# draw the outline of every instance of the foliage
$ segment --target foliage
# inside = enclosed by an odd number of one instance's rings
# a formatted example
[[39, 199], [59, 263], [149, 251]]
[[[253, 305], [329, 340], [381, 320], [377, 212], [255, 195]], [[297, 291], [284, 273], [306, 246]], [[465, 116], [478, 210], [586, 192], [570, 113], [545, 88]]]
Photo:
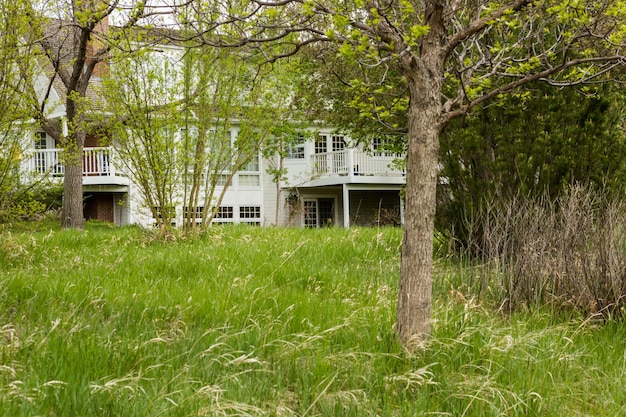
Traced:
[[[99, 76], [107, 72], [111, 50], [139, 20], [153, 13], [147, 11], [143, 2], [129, 6], [125, 11], [118, 10], [116, 1], [112, 3], [73, 1], [68, 2], [57, 0], [44, 3], [19, 0], [13, 3], [17, 11], [16, 27], [21, 27], [23, 44], [12, 53], [13, 64], [19, 69], [24, 84], [15, 90], [28, 105], [30, 117], [63, 151], [63, 173], [64, 189], [62, 225], [69, 228], [82, 228], [84, 220], [82, 187], [83, 161], [82, 154], [87, 136], [91, 131], [92, 114], [101, 110], [99, 99], [92, 89]], [[109, 15], [115, 15], [117, 26], [116, 31], [109, 31]]]
[[442, 133], [440, 159], [441, 163], [437, 226], [439, 230], [453, 237], [460, 246], [468, 247], [466, 220], [476, 215], [495, 198], [507, 199], [517, 195], [537, 197], [546, 195], [553, 199], [557, 198], [574, 183], [600, 187], [607, 192], [623, 190], [626, 183], [626, 138], [624, 131], [623, 97], [618, 86], [604, 85], [583, 93], [571, 89], [555, 90], [540, 84], [534, 84], [518, 95], [504, 97], [493, 105], [483, 108], [452, 124]]
[[468, 296], [452, 285], [461, 273], [459, 265], [436, 264], [432, 339], [412, 354], [403, 348], [393, 334], [395, 299], [401, 230], [390, 228], [304, 230], [242, 227], [214, 227], [203, 236], [183, 237], [165, 244], [139, 228], [116, 228], [88, 221], [84, 232], [42, 228], [36, 232], [4, 232], [0, 237], [0, 379], [0, 416], [70, 415], [179, 416], [183, 415], [326, 416], [428, 415], [473, 416], [584, 414], [594, 416], [621, 415], [626, 381], [621, 365], [626, 337], [624, 322], [601, 322], [548, 315], [545, 311], [504, 316], [489, 304]]
[[248, 53], [208, 47], [189, 47], [184, 43], [170, 43], [161, 39], [163, 49], [156, 50], [149, 45], [156, 40], [141, 39], [129, 40], [129, 44], [144, 42], [144, 49], [129, 56], [122, 56], [105, 81], [103, 91], [107, 99], [108, 113], [116, 115], [113, 134], [122, 161], [126, 166], [143, 197], [143, 203], [161, 228], [168, 229], [178, 216], [175, 207], [183, 205], [183, 225], [186, 231], [210, 225], [228, 188], [239, 171], [260, 171], [259, 154], [271, 140], [271, 133], [276, 134], [289, 102], [289, 85], [285, 82], [288, 66], [259, 66]]
[[28, 59], [20, 58], [21, 54], [16, 54], [17, 50], [28, 56], [31, 46], [25, 42], [25, 36], [27, 23], [22, 19], [18, 3], [2, 2], [0, 6], [0, 222], [5, 222], [24, 217], [29, 217], [46, 208], [46, 204], [37, 201], [37, 192], [33, 192], [30, 179], [25, 176], [21, 170], [28, 147], [30, 138], [26, 133], [30, 127], [30, 115], [25, 97], [21, 93], [27, 86], [27, 81], [32, 75], [32, 63]]
[[[430, 294], [432, 278], [432, 253], [430, 244], [434, 232], [440, 132], [454, 119], [466, 115], [469, 111], [536, 81], [546, 82], [554, 86], [580, 86], [601, 81], [606, 76], [617, 78], [624, 63], [624, 14], [622, 1], [591, 2], [551, 0], [542, 1], [518, 0], [484, 2], [480, 1], [348, 1], [306, 2], [304, 7], [296, 0], [277, 2], [246, 2], [247, 6], [229, 8], [220, 11], [215, 26], [235, 27], [235, 37], [204, 36], [202, 41], [215, 44], [271, 46], [265, 50], [273, 60], [272, 48], [278, 43], [289, 50], [278, 57], [298, 53], [311, 43], [322, 43], [358, 68], [341, 80], [353, 92], [362, 92], [351, 101], [363, 119], [379, 118], [381, 123], [393, 127], [396, 113], [389, 99], [381, 102], [363, 92], [380, 91], [384, 97], [384, 79], [398, 79], [405, 83], [405, 91], [393, 84], [391, 90], [397, 95], [399, 106], [407, 105], [406, 155], [405, 241], [399, 290], [397, 330], [407, 345], [415, 338], [427, 337], [430, 329]], [[211, 9], [204, 15], [214, 17], [216, 11]]]
[[309, 120], [321, 120], [348, 134], [352, 140], [368, 143], [375, 139], [382, 141], [389, 151], [400, 153], [404, 151], [406, 143], [408, 99], [406, 82], [394, 67], [389, 65], [368, 67], [355, 64], [353, 54], [345, 56], [324, 45], [313, 45], [304, 50], [300, 56], [302, 61], [301, 70], [306, 77], [306, 82], [300, 84], [296, 91], [296, 102], [302, 113]]
[[468, 221], [469, 248], [464, 254], [469, 256], [470, 262], [479, 262], [476, 275], [482, 278], [468, 283], [476, 294], [487, 289], [498, 297], [497, 302], [511, 310], [527, 308], [536, 309], [549, 305], [558, 310], [577, 310], [589, 316], [600, 316], [606, 318], [621, 317], [626, 310], [625, 302], [626, 290], [626, 205], [620, 193], [611, 196], [593, 187], [573, 186], [555, 200], [546, 193], [539, 196], [518, 195], [512, 198], [495, 200], [485, 205], [484, 210]]
[[30, 185], [20, 184], [17, 187], [12, 193], [6, 193], [5, 196], [10, 196], [10, 198], [0, 209], [0, 222], [4, 223], [22, 220], [31, 220], [39, 218], [47, 212], [53, 212], [59, 210], [62, 206], [62, 188], [58, 183], [43, 181], [39, 181]]

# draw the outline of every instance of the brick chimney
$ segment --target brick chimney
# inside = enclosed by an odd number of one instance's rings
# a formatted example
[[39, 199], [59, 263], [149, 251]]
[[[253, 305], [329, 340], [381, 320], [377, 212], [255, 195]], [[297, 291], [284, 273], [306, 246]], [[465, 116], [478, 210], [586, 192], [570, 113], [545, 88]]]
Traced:
[[[109, 16], [107, 15], [96, 25], [92, 33], [91, 41], [87, 50], [87, 63], [89, 63], [96, 53], [105, 45], [109, 30]], [[101, 77], [107, 75], [109, 71], [109, 64], [108, 59], [106, 59], [96, 64], [93, 72], [93, 76]]]

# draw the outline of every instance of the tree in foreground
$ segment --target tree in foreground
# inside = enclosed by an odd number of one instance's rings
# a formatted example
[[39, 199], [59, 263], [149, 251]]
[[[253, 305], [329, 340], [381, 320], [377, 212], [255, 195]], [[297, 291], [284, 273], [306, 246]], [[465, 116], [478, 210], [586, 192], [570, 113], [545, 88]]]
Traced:
[[[406, 136], [407, 140], [405, 222], [397, 312], [397, 330], [403, 343], [409, 345], [428, 336], [430, 332], [432, 270], [432, 251], [438, 170], [439, 138], [444, 127], [457, 117], [464, 115], [472, 108], [498, 98], [530, 82], [543, 81], [556, 86], [582, 85], [612, 74], [624, 63], [623, 46], [626, 11], [621, 1], [523, 0], [499, 1], [462, 0], [430, 0], [418, 1], [392, 0], [316, 1], [286, 0], [276, 1], [255, 0], [242, 3], [214, 4], [214, 8], [199, 11], [206, 19], [205, 25], [228, 26], [231, 30], [201, 32], [195, 40], [218, 46], [255, 45], [271, 59], [296, 53], [308, 44], [324, 43], [363, 68], [389, 68], [401, 73], [408, 95]], [[372, 88], [377, 90], [384, 86], [387, 72], [383, 70]], [[370, 108], [364, 103], [363, 112], [384, 115], [386, 109]], [[358, 82], [371, 85], [372, 80], [362, 77]]]
[[[30, 148], [23, 133], [30, 128], [32, 123], [27, 101], [22, 93], [27, 87], [27, 81], [33, 78], [34, 62], [28, 59], [20, 59], [19, 56], [29, 55], [33, 46], [27, 41], [28, 25], [21, 15], [21, 11], [17, 3], [3, 2], [0, 5], [0, 222], [9, 221], [22, 216], [28, 216], [47, 208], [30, 197], [38, 183], [34, 178], [28, 177], [20, 170]], [[23, 54], [15, 54], [19, 49]]]

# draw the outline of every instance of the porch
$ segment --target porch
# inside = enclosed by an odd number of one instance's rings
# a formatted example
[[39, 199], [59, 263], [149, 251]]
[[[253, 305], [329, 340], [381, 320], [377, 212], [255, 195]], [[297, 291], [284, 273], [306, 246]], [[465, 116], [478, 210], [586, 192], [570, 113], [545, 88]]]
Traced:
[[375, 176], [403, 178], [405, 171], [398, 166], [397, 161], [403, 157], [399, 154], [366, 152], [352, 147], [337, 151], [312, 154], [313, 178], [329, 176], [346, 176], [350, 177], [361, 176]]
[[[116, 163], [116, 156], [114, 148], [110, 147], [91, 147], [83, 149], [83, 185], [106, 185], [110, 184], [123, 185], [129, 185], [128, 179], [123, 171], [119, 169]], [[64, 176], [63, 153], [63, 149], [53, 148], [55, 149], [35, 149], [24, 165], [27, 173], [39, 175], [47, 175], [54, 178], [61, 178]]]

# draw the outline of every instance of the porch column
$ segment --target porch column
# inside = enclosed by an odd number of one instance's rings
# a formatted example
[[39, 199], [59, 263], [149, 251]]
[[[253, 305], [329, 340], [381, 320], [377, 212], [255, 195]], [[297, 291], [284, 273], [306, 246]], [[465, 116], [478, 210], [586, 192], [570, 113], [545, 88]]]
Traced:
[[347, 156], [347, 163], [346, 163], [348, 170], [348, 176], [351, 180], [354, 176], [356, 167], [354, 157], [354, 149], [352, 148], [348, 148], [346, 158]]
[[343, 184], [343, 189], [342, 187], [343, 195], [343, 223], [345, 228], [349, 228], [350, 226], [349, 213], [350, 213], [349, 192], [348, 186], [347, 184]]
[[399, 197], [400, 203], [400, 222], [403, 227], [404, 225], [404, 201], [402, 197], [402, 196]]

